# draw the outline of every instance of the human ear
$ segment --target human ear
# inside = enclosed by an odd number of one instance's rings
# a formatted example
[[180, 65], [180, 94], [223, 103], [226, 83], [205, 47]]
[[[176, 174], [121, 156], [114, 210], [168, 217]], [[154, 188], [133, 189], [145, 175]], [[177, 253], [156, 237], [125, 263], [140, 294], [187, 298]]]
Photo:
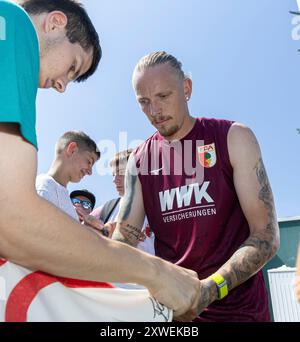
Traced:
[[193, 85], [192, 84], [192, 80], [189, 78], [188, 78], [184, 80], [184, 92], [186, 100], [189, 101], [190, 97], [191, 99]]
[[74, 153], [78, 151], [78, 147], [76, 143], [77, 142], [71, 142], [66, 148], [65, 150], [67, 155], [70, 156], [74, 154]]
[[63, 12], [59, 11], [53, 11], [49, 13], [48, 13], [45, 19], [45, 29], [46, 33], [57, 30], [63, 30], [66, 28], [68, 21], [67, 17]]

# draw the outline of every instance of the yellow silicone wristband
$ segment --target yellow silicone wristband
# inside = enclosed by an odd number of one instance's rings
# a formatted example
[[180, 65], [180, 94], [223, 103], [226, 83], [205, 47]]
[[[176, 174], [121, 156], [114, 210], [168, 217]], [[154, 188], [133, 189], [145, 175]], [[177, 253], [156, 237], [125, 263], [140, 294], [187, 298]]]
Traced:
[[218, 299], [220, 300], [227, 296], [228, 294], [228, 286], [226, 280], [219, 274], [215, 273], [209, 277], [211, 279], [216, 283], [218, 291]]

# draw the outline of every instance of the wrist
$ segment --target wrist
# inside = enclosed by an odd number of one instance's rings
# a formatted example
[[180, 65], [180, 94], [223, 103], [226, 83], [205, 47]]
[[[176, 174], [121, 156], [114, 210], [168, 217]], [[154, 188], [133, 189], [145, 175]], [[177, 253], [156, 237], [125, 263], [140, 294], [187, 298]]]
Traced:
[[211, 278], [207, 278], [201, 281], [204, 287], [205, 286], [207, 288], [209, 293], [207, 297], [207, 303], [205, 303], [205, 307], [208, 307], [210, 304], [218, 299], [218, 292], [216, 284]]

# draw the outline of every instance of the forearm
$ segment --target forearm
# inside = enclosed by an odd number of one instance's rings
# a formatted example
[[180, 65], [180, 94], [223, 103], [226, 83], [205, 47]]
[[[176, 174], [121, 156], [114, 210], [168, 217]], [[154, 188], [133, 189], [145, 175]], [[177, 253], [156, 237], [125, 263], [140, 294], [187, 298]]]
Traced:
[[227, 282], [229, 291], [248, 280], [263, 268], [266, 263], [276, 254], [277, 248], [272, 241], [264, 236], [260, 235], [251, 235], [245, 242], [233, 255], [224, 266], [223, 266], [216, 272], [222, 275]]
[[126, 244], [130, 246], [135, 247], [137, 246], [140, 238], [141, 232], [141, 228], [137, 227], [125, 222], [120, 222], [122, 223], [117, 223], [117, 225], [112, 237], [112, 239]]
[[[274, 255], [276, 248], [275, 243], [266, 236], [260, 236], [252, 234], [224, 265], [214, 272], [220, 275], [227, 281], [228, 290], [229, 291], [246, 281], [260, 270], [269, 259]], [[218, 299], [218, 292], [215, 280], [214, 280], [209, 277], [201, 280], [201, 287], [195, 302], [196, 304], [196, 309], [193, 313], [199, 314], [212, 303]], [[185, 321], [189, 319], [189, 313], [180, 317], [179, 320]]]
[[[8, 208], [0, 221], [0, 230], [1, 234], [0, 245], [0, 255], [13, 262], [31, 269], [35, 269], [59, 276], [97, 281], [122, 282], [135, 282], [147, 286], [152, 276], [156, 278], [156, 266], [159, 262], [153, 257], [148, 256], [130, 247], [108, 239], [100, 237], [70, 218], [52, 205], [36, 196], [32, 196], [22, 203], [17, 201], [16, 205], [22, 205], [22, 211], [13, 211]], [[146, 267], [148, 275], [143, 271]]]
[[120, 203], [120, 208], [117, 221], [118, 221], [116, 228], [112, 237], [113, 239], [127, 244], [133, 247], [137, 246], [139, 242], [143, 225], [145, 219], [145, 215], [141, 185], [136, 172], [135, 167], [135, 159], [131, 156], [128, 163], [126, 171], [125, 184], [125, 193]]
[[[246, 281], [256, 274], [276, 253], [277, 249], [274, 243], [262, 236], [251, 235], [244, 243], [232, 256], [226, 263], [215, 272], [221, 275], [226, 280], [229, 292], [233, 289]], [[218, 298], [217, 289], [215, 282], [208, 278], [207, 278], [202, 281], [204, 287], [203, 292], [204, 295], [200, 299], [200, 307], [204, 308], [208, 306]]]
[[258, 272], [276, 253], [280, 245], [279, 238], [279, 229], [272, 190], [262, 158], [258, 142], [252, 131], [245, 127], [238, 124], [233, 126], [228, 135], [228, 146], [231, 163], [233, 167], [233, 175], [234, 183], [241, 207], [249, 225], [250, 233], [249, 237], [244, 243], [218, 272], [226, 279], [230, 290], [246, 281]]
[[[265, 234], [260, 233], [250, 235], [248, 239], [243, 244], [232, 256], [227, 262], [215, 272], [219, 274], [226, 280], [229, 292], [236, 287], [247, 281], [249, 279], [262, 269], [267, 262], [276, 254], [278, 247], [276, 240], [270, 231], [275, 232], [276, 230], [271, 230]], [[206, 303], [210, 304], [217, 299], [216, 283], [210, 281], [207, 286], [210, 290], [206, 291], [207, 294]]]

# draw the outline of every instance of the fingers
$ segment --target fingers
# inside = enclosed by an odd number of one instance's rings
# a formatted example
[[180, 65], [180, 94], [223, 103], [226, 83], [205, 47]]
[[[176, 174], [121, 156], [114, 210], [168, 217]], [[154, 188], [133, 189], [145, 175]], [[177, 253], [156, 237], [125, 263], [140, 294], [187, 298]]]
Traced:
[[79, 208], [75, 208], [76, 212], [78, 216], [79, 220], [83, 222], [84, 220], [84, 216], [85, 216], [83, 212], [82, 211], [81, 212]]
[[96, 230], [101, 232], [103, 230], [103, 226], [102, 222], [97, 219], [94, 217], [90, 215], [85, 215], [83, 218], [84, 224]]
[[174, 315], [174, 316], [173, 320], [178, 322], [182, 322], [186, 323], [191, 322], [195, 319], [189, 316], [183, 315], [178, 317]]
[[140, 233], [139, 240], [140, 242], [144, 242], [146, 238], [146, 235], [144, 231]]
[[174, 318], [176, 321], [185, 322], [190, 322], [197, 318], [198, 316], [198, 314], [196, 310], [194, 309], [190, 309], [186, 312], [182, 313], [182, 311], [180, 310], [176, 310], [173, 312]]
[[102, 227], [108, 230], [106, 231], [110, 232], [109, 233], [108, 237], [111, 238], [115, 229], [116, 228], [117, 222], [108, 222]]
[[177, 314], [179, 313], [178, 311], [174, 311], [174, 319], [179, 322], [191, 322], [197, 318], [198, 316], [198, 312], [194, 309], [190, 309], [190, 310], [183, 314]]
[[79, 215], [83, 216], [84, 214], [84, 212], [78, 207], [75, 208], [75, 209], [78, 215]]
[[[195, 291], [190, 307], [188, 307], [186, 312], [180, 313], [181, 312], [175, 310], [174, 313], [174, 319], [179, 322], [190, 322], [194, 321], [205, 308], [206, 307], [205, 300], [204, 300], [207, 296], [207, 290], [205, 286], [203, 286], [203, 281], [196, 280], [198, 281], [198, 289]], [[191, 276], [195, 276], [194, 274], [190, 273]]]

